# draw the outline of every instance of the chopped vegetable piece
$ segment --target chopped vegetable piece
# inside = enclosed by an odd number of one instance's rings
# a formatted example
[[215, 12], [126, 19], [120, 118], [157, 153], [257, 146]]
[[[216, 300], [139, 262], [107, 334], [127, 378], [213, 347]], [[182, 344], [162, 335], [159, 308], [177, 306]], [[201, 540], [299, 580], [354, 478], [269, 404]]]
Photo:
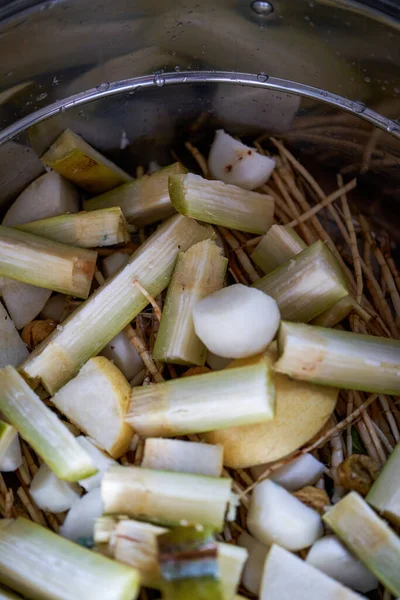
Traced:
[[221, 357], [209, 351], [207, 353], [206, 359], [206, 363], [210, 366], [212, 370], [221, 370], [228, 366], [232, 361], [232, 359], [230, 358]]
[[94, 540], [94, 523], [103, 513], [103, 505], [101, 497], [101, 489], [98, 487], [93, 489], [83, 496], [74, 502], [65, 519], [60, 529], [60, 535], [87, 547], [92, 547]]
[[400, 559], [400, 539], [397, 535], [368, 505], [356, 492], [351, 492], [339, 501], [334, 507], [330, 508], [323, 518], [325, 522], [370, 571], [379, 579], [381, 583], [397, 597], [400, 595], [400, 573], [399, 569]]
[[34, 383], [41, 381], [50, 393], [54, 393], [64, 384], [76, 374], [79, 369], [90, 357], [99, 353], [109, 341], [127, 325], [148, 304], [148, 300], [133, 281], [138, 280], [148, 293], [155, 297], [168, 285], [179, 250], [184, 251], [197, 242], [214, 237], [212, 228], [200, 226], [193, 220], [177, 215], [167, 221], [133, 254], [127, 266], [97, 290], [63, 325], [61, 329], [54, 332], [41, 347], [31, 354], [22, 367], [24, 375]]
[[256, 282], [253, 286], [271, 296], [277, 301], [280, 312], [283, 319], [307, 322], [314, 318], [335, 304], [348, 294], [347, 283], [340, 267], [334, 256], [323, 242], [317, 241], [299, 254]]
[[257, 596], [259, 595], [260, 589], [264, 566], [267, 554], [270, 547], [260, 542], [245, 531], [243, 531], [239, 537], [237, 543], [248, 550], [249, 555], [245, 565], [242, 578], [242, 582], [246, 589]]
[[79, 599], [96, 600], [136, 600], [139, 590], [139, 574], [134, 568], [125, 566], [79, 546], [32, 522], [20, 517], [16, 521], [8, 520], [0, 529], [0, 577], [2, 582], [29, 598], [40, 600], [75, 600]]
[[133, 388], [131, 403], [126, 420], [138, 434], [147, 437], [171, 437], [193, 433], [203, 432], [235, 425], [242, 425], [270, 420], [274, 417], [275, 395], [271, 371], [266, 359], [262, 358], [254, 364], [216, 372], [212, 372], [140, 387]]
[[75, 481], [94, 474], [96, 470], [89, 456], [81, 447], [72, 434], [57, 416], [37, 396], [13, 367], [9, 366], [0, 370], [0, 388], [2, 392], [0, 396], [0, 410], [23, 437], [59, 478], [68, 481]]
[[103, 349], [101, 354], [114, 363], [117, 368], [121, 371], [128, 381], [134, 378], [144, 367], [143, 361], [136, 350], [131, 343], [126, 330], [123, 330], [114, 337]]
[[32, 234], [5, 227], [0, 225], [0, 275], [23, 282], [83, 298], [88, 298], [97, 257], [97, 253], [93, 251], [69, 246], [48, 240]]
[[14, 471], [20, 467], [22, 463], [22, 458], [19, 439], [17, 430], [12, 425], [0, 420], [0, 472], [10, 472]]
[[80, 247], [90, 248], [113, 245], [129, 241], [129, 235], [125, 220], [119, 207], [112, 207], [114, 208], [103, 209], [90, 212], [80, 212], [73, 214], [68, 214], [44, 219], [17, 226], [16, 229], [30, 233], [58, 242]]
[[33, 478], [29, 490], [30, 494], [36, 505], [39, 509], [55, 513], [63, 512], [70, 509], [74, 502], [80, 498], [80, 489], [78, 485], [68, 483], [57, 478], [45, 463], [43, 463]]
[[106, 191], [126, 182], [132, 181], [132, 177], [125, 172], [112, 162], [103, 156], [79, 136], [67, 128], [41, 157], [42, 162], [79, 186], [92, 193], [100, 193]]
[[101, 481], [104, 473], [109, 467], [116, 464], [116, 461], [102, 451], [87, 437], [83, 436], [78, 436], [77, 440], [82, 447], [89, 455], [98, 471], [95, 475], [86, 478], [79, 481], [79, 483], [87, 492], [101, 485]]
[[253, 261], [266, 275], [304, 250], [307, 246], [303, 240], [298, 235], [293, 228], [286, 226], [278, 225], [274, 224], [264, 236], [250, 256]]
[[[67, 297], [63, 294], [55, 294], [47, 301], [43, 309], [40, 314], [40, 317], [44, 319], [49, 319], [61, 322], [68, 316], [67, 309]], [[73, 310], [73, 305], [70, 309], [71, 313]]]
[[210, 171], [214, 179], [217, 179], [226, 183], [235, 185], [245, 189], [252, 190], [261, 186], [268, 180], [276, 164], [275, 160], [258, 153], [255, 148], [247, 146], [220, 129], [216, 131], [215, 137], [211, 147], [208, 162]]
[[131, 387], [117, 367], [106, 358], [97, 356], [91, 359], [83, 366], [78, 375], [59, 390], [52, 399], [55, 406], [83, 431], [95, 440], [114, 458], [118, 458], [126, 452], [133, 434], [131, 427], [124, 422], [130, 399]]
[[400, 341], [395, 340], [295, 323], [282, 322], [278, 336], [279, 359], [274, 368], [280, 373], [284, 373], [294, 378], [325, 385], [358, 390], [368, 392], [374, 392], [398, 395], [400, 391]]
[[17, 329], [21, 329], [34, 320], [44, 307], [48, 301], [52, 292], [51, 290], [35, 286], [11, 279], [5, 279], [2, 291], [3, 300], [7, 310]]
[[129, 183], [120, 186], [104, 194], [88, 200], [84, 202], [84, 206], [85, 210], [90, 210], [109, 207], [118, 206], [122, 209], [123, 214], [128, 221], [138, 226], [143, 226], [166, 218], [174, 214], [175, 210], [171, 203], [168, 190], [168, 180], [170, 175], [177, 174], [183, 174], [188, 171], [178, 162], [149, 175], [145, 175]]
[[12, 320], [0, 302], [0, 368], [8, 365], [17, 366], [28, 357], [29, 353], [26, 346], [19, 335]]
[[115, 252], [104, 258], [102, 262], [104, 275], [106, 279], [107, 279], [114, 275], [123, 267], [129, 262], [130, 256], [129, 254], [120, 252]]
[[[324, 464], [319, 461], [310, 454], [306, 453], [293, 460], [286, 465], [273, 471], [269, 476], [270, 479], [284, 488], [289, 491], [296, 491], [304, 487], [315, 484], [324, 472], [325, 468]], [[262, 475], [264, 471], [269, 467], [265, 464], [251, 468], [253, 476], [257, 478]]]
[[273, 223], [274, 203], [273, 198], [267, 195], [249, 191], [217, 181], [208, 181], [200, 176], [190, 173], [186, 175], [172, 175], [169, 179], [169, 192], [172, 204], [177, 211], [185, 215], [205, 222], [252, 233], [265, 233]]
[[199, 301], [220, 289], [223, 284], [228, 261], [225, 257], [221, 256], [221, 250], [214, 241], [206, 240], [193, 246], [184, 253], [179, 254], [168, 290], [160, 325], [153, 353], [154, 359], [165, 362], [188, 365], [204, 365], [206, 356], [206, 347], [196, 334], [193, 322]]
[[160, 470], [199, 474], [218, 477], [221, 475], [223, 463], [223, 451], [222, 446], [178, 440], [152, 438], [148, 438], [145, 442], [142, 464], [144, 468]]
[[394, 450], [391, 454], [383, 469], [366, 497], [367, 502], [371, 505], [386, 518], [396, 526], [400, 526], [400, 488], [399, 484], [400, 468], [400, 442], [398, 442]]
[[265, 480], [256, 485], [252, 494], [247, 519], [247, 525], [250, 532], [260, 541], [267, 545], [277, 543], [288, 550], [297, 551], [310, 546], [323, 535], [323, 527], [321, 519], [318, 513], [306, 506], [282, 487], [269, 480]]
[[193, 308], [193, 316], [194, 326], [197, 334], [210, 351], [221, 357], [242, 358], [252, 356], [265, 350], [273, 339], [279, 327], [280, 315], [278, 306], [275, 300], [263, 292], [240, 284], [236, 284], [220, 290], [200, 300]]
[[105, 472], [102, 482], [102, 496], [104, 504], [104, 513], [109, 514], [122, 514], [166, 525], [179, 525], [182, 521], [186, 521], [190, 524], [199, 524], [213, 527], [219, 531], [223, 528], [225, 514], [231, 499], [231, 480], [192, 474], [158, 471], [134, 467], [115, 466]]

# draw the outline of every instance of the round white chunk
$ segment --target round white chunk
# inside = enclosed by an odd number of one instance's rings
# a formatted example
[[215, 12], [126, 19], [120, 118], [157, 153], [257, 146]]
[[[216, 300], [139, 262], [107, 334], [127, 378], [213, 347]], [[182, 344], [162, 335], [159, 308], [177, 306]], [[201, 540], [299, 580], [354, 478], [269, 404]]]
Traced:
[[250, 147], [237, 140], [228, 134], [223, 130], [218, 130], [216, 134], [212, 145], [210, 151], [208, 164], [212, 177], [228, 184], [233, 184], [245, 189], [252, 190], [261, 186], [268, 180], [276, 164], [274, 160], [257, 152], [255, 148]]
[[64, 522], [60, 529], [60, 535], [76, 542], [90, 545], [94, 535], [94, 523], [103, 513], [103, 505], [101, 497], [101, 491], [99, 487], [92, 490], [88, 493], [75, 501], [68, 513]]
[[280, 320], [280, 314], [278, 306], [275, 300], [260, 290], [240, 284], [235, 284], [229, 287], [224, 288], [199, 301], [193, 309], [193, 317], [196, 334], [211, 352], [221, 357], [232, 358], [245, 358], [256, 354], [265, 350], [273, 339], [277, 331]]
[[[274, 471], [269, 475], [269, 479], [280, 485], [289, 491], [296, 491], [306, 486], [314, 484], [320, 478], [324, 471], [324, 465], [310, 454], [303, 454], [286, 465]], [[269, 465], [265, 464], [251, 468], [252, 476], [257, 478], [263, 474]]]
[[268, 545], [275, 543], [290, 551], [297, 551], [309, 547], [323, 535], [323, 527], [321, 519], [318, 513], [305, 505], [282, 487], [269, 480], [264, 480], [256, 486], [251, 497], [247, 521], [248, 530], [260, 541]]
[[80, 489], [78, 485], [68, 483], [57, 478], [44, 462], [35, 475], [30, 486], [30, 493], [36, 505], [42, 510], [57, 513], [63, 512], [70, 509], [74, 502], [80, 498]]

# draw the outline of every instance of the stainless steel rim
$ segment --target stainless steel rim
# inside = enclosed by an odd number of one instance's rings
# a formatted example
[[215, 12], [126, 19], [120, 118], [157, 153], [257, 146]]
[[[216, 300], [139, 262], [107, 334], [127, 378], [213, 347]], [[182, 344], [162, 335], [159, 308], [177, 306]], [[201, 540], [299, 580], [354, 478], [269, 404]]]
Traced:
[[263, 73], [255, 74], [226, 72], [222, 71], [183, 71], [163, 73], [133, 78], [111, 83], [105, 82], [93, 88], [49, 105], [17, 121], [0, 132], [0, 144], [10, 141], [34, 125], [68, 109], [79, 106], [104, 98], [124, 93], [134, 94], [149, 88], [189, 84], [203, 84], [216, 83], [268, 89], [288, 93], [292, 93], [319, 101], [353, 114], [400, 139], [400, 123], [387, 118], [372, 110], [362, 103], [303, 84], [283, 79], [271, 77]]

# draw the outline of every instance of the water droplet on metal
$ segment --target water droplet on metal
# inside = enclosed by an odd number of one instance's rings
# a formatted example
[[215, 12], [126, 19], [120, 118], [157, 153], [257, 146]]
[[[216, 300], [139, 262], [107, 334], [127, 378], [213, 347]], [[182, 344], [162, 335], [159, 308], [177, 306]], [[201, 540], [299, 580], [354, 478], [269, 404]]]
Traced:
[[270, 15], [273, 11], [274, 10], [273, 6], [270, 2], [262, 0], [255, 0], [251, 3], [251, 7], [252, 11], [261, 16], [266, 16]]
[[156, 74], [154, 78], [154, 82], [158, 87], [162, 87], [164, 85], [165, 81], [164, 77], [160, 74]]
[[368, 83], [372, 82], [371, 81], [371, 78], [369, 77], [364, 77], [364, 81]]
[[103, 83], [102, 83], [97, 86], [96, 87], [97, 90], [101, 92], [109, 90], [110, 84], [109, 82], [105, 82]]
[[36, 97], [37, 102], [38, 101], [40, 101], [45, 99], [46, 98], [48, 94], [45, 92], [44, 92], [40, 94]]
[[178, 65], [176, 65], [174, 69], [177, 73], [178, 72], [180, 71], [180, 66]]
[[267, 81], [269, 77], [268, 75], [263, 72], [259, 72], [257, 76], [258, 81], [263, 82]]

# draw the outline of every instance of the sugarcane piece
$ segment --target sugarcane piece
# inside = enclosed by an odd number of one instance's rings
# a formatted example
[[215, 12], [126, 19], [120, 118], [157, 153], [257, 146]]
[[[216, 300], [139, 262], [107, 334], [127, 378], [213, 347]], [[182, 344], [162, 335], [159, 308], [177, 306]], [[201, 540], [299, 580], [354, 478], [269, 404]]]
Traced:
[[271, 296], [277, 301], [280, 312], [283, 319], [306, 322], [310, 321], [348, 295], [347, 281], [336, 259], [326, 245], [321, 241], [317, 241], [296, 256], [256, 282], [253, 286]]
[[274, 199], [270, 196], [250, 191], [218, 181], [210, 181], [194, 174], [190, 173], [185, 175], [172, 175], [169, 179], [169, 192], [171, 201], [175, 209], [182, 214], [208, 223], [257, 234], [265, 233], [271, 226], [273, 222], [274, 206]]
[[6, 277], [55, 291], [86, 299], [88, 297], [98, 254], [91, 250], [72, 247], [11, 228], [0, 226], [0, 276]]
[[[116, 537], [116, 530], [120, 521], [116, 518], [108, 516], [102, 516], [97, 518], [94, 524], [93, 539], [96, 546], [100, 544], [111, 544], [114, 549], [115, 544], [114, 540], [112, 539]], [[109, 556], [114, 556], [111, 552]], [[127, 521], [127, 519], [122, 519]]]
[[[63, 294], [54, 294], [46, 303], [42, 310], [40, 314], [40, 318], [44, 319], [48, 319], [60, 322], [60, 323], [65, 320], [68, 306], [67, 303], [67, 297]], [[73, 310], [73, 305], [70, 306], [70, 312], [74, 311]]]
[[74, 312], [68, 320], [45, 341], [43, 345], [33, 352], [22, 366], [22, 372], [34, 385], [41, 382], [52, 395], [78, 372], [81, 366], [91, 357], [99, 353], [110, 340], [137, 316], [149, 302], [135, 283], [136, 279], [154, 298], [168, 285], [179, 250], [184, 251], [197, 242], [215, 237], [212, 228], [200, 226], [193, 220], [177, 215], [165, 222], [132, 256], [127, 266], [105, 283], [84, 303]]
[[75, 500], [67, 514], [60, 529], [60, 535], [84, 546], [91, 548], [94, 543], [94, 525], [96, 521], [103, 513], [103, 505], [101, 495], [101, 489], [98, 487], [93, 489], [81, 497]]
[[137, 351], [133, 346], [130, 341], [127, 331], [123, 330], [114, 337], [103, 349], [101, 354], [114, 363], [117, 368], [121, 371], [128, 381], [132, 380], [144, 367], [143, 361]]
[[[301, 455], [287, 464], [275, 470], [270, 474], [269, 479], [283, 487], [289, 491], [296, 491], [304, 487], [315, 484], [325, 471], [325, 465], [318, 461], [312, 454], [306, 453]], [[264, 464], [252, 468], [251, 471], [254, 478], [257, 478], [263, 474], [269, 465]]]
[[258, 153], [254, 147], [249, 147], [220, 129], [216, 131], [214, 140], [211, 146], [208, 162], [209, 167], [212, 177], [228, 184], [232, 184], [240, 187], [244, 189], [252, 190], [261, 186], [268, 180], [276, 164], [275, 160]]
[[241, 358], [250, 357], [266, 350], [269, 345], [274, 338], [279, 326], [280, 314], [277, 302], [271, 297], [259, 290], [240, 284], [234, 284], [209, 295], [198, 302], [193, 309], [193, 320], [196, 333], [209, 350], [218, 356], [233, 358]]
[[187, 170], [178, 162], [166, 167], [150, 175], [145, 175], [129, 183], [119, 186], [113, 190], [91, 199], [84, 201], [84, 208], [89, 211], [95, 209], [119, 206], [128, 222], [132, 223], [139, 227], [153, 223], [169, 217], [176, 212], [170, 200], [168, 188], [168, 180], [170, 175], [187, 173]]
[[11, 206], [4, 217], [2, 224], [9, 227], [14, 227], [31, 221], [53, 217], [69, 213], [76, 213], [79, 209], [79, 194], [75, 187], [58, 173], [54, 171], [50, 171], [34, 180], [18, 197]]
[[113, 245], [128, 242], [130, 238], [124, 217], [119, 206], [87, 212], [84, 211], [72, 214], [68, 214], [34, 221], [14, 228], [58, 242], [84, 248], [92, 248]]
[[0, 530], [0, 578], [3, 583], [27, 597], [42, 600], [51, 598], [55, 600], [71, 600], [82, 598], [89, 600], [136, 600], [139, 590], [139, 574], [134, 568], [125, 566], [79, 546], [39, 525], [20, 517], [15, 520], [5, 520]]
[[251, 255], [252, 260], [266, 275], [304, 250], [307, 246], [294, 229], [288, 226], [278, 225], [274, 224], [263, 237]]
[[336, 304], [322, 313], [312, 320], [310, 324], [323, 327], [333, 327], [338, 324], [348, 316], [353, 311], [367, 323], [371, 318], [371, 315], [361, 307], [351, 295], [346, 296]]
[[284, 373], [292, 378], [330, 386], [363, 391], [398, 395], [400, 391], [400, 341], [396, 340], [296, 323], [282, 321], [278, 336], [279, 359], [274, 367], [277, 372]]
[[0, 368], [8, 365], [17, 366], [27, 358], [29, 354], [26, 346], [17, 331], [13, 322], [0, 301]]
[[18, 331], [35, 319], [45, 306], [51, 296], [52, 290], [27, 284], [22, 282], [7, 278], [4, 281], [2, 292], [3, 301], [8, 312]]
[[222, 446], [179, 440], [156, 438], [146, 438], [145, 443], [142, 463], [142, 467], [149, 469], [190, 473], [217, 477], [221, 476], [223, 461], [223, 451]]
[[0, 370], [0, 388], [2, 392], [0, 396], [0, 410], [19, 433], [59, 478], [66, 481], [76, 481], [94, 474], [96, 469], [88, 454], [82, 448], [68, 429], [56, 415], [40, 399], [13, 367], [7, 366]]
[[238, 545], [244, 548], [248, 551], [248, 558], [245, 565], [242, 578], [242, 583], [246, 589], [257, 596], [259, 595], [263, 571], [266, 558], [270, 547], [260, 542], [244, 530], [240, 535], [237, 541]]
[[95, 488], [100, 486], [104, 472], [111, 466], [116, 464], [116, 461], [96, 446], [90, 438], [81, 435], [76, 438], [82, 447], [89, 455], [91, 458], [93, 463], [97, 469], [97, 473], [90, 477], [80, 480], [79, 483], [86, 491], [90, 491]]
[[86, 141], [69, 129], [66, 129], [41, 157], [42, 162], [79, 186], [91, 193], [101, 193], [127, 182], [132, 181], [132, 177], [89, 145]]
[[210, 526], [219, 531], [223, 528], [225, 514], [231, 501], [231, 480], [227, 478], [218, 478], [192, 474], [161, 471], [132, 467], [115, 466], [107, 470], [104, 475], [101, 486], [105, 514], [122, 514], [164, 525], [172, 526], [179, 525], [183, 519], [189, 523]]
[[380, 474], [372, 486], [365, 500], [387, 519], [395, 525], [400, 527], [400, 491], [398, 483], [400, 472], [400, 443], [398, 442], [394, 450], [390, 455]]
[[146, 437], [172, 437], [224, 428], [236, 425], [243, 425], [271, 420], [274, 416], [275, 400], [275, 391], [271, 369], [267, 360], [262, 356], [253, 364], [216, 372], [211, 372], [139, 387], [133, 388], [130, 407], [125, 419], [139, 435]]
[[22, 458], [17, 430], [11, 425], [1, 420], [0, 421], [0, 472], [12, 472], [19, 468], [22, 463]]
[[305, 562], [293, 554], [275, 544], [274, 544], [268, 553], [264, 569], [259, 600], [286, 600], [291, 597], [297, 600], [310, 600], [310, 598], [329, 600], [365, 600], [363, 596], [359, 595]]
[[159, 562], [162, 578], [162, 587], [163, 597], [167, 600], [223, 600], [222, 588], [219, 577], [217, 554], [217, 545], [209, 528], [188, 526], [184, 527], [178, 527], [157, 536]]
[[53, 404], [65, 415], [83, 431], [90, 436], [114, 458], [118, 458], [126, 452], [133, 435], [132, 429], [124, 420], [130, 401], [131, 387], [117, 367], [105, 357], [98, 356], [88, 360], [76, 377], [71, 380], [56, 393], [52, 399]]
[[360, 495], [355, 492], [350, 492], [334, 506], [327, 511], [323, 517], [326, 524], [330, 527], [349, 549], [379, 580], [396, 598], [400, 595], [400, 573], [399, 569], [400, 553], [400, 538], [368, 505]]
[[221, 255], [221, 250], [214, 241], [206, 240], [196, 244], [184, 253], [179, 254], [168, 290], [160, 325], [152, 355], [155, 360], [171, 363], [187, 365], [204, 365], [207, 351], [206, 347], [196, 334], [193, 322], [193, 309], [200, 300], [220, 289], [223, 284], [228, 261], [225, 257]]
[[42, 464], [34, 476], [30, 485], [29, 490], [31, 496], [36, 505], [39, 509], [55, 513], [63, 512], [70, 509], [72, 505], [80, 496], [80, 489], [78, 485], [69, 483], [58, 479], [45, 463]]

